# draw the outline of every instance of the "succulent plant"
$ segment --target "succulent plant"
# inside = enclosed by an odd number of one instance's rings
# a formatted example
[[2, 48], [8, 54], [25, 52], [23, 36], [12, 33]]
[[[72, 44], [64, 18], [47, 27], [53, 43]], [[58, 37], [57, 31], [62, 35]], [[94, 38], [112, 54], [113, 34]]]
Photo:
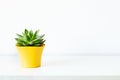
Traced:
[[19, 46], [42, 46], [46, 40], [44, 38], [45, 34], [39, 35], [38, 36], [39, 30], [36, 30], [34, 33], [31, 29], [30, 31], [26, 29], [25, 28], [24, 32], [21, 33], [23, 34], [16, 34], [18, 37], [14, 39], [17, 41], [16, 45]]

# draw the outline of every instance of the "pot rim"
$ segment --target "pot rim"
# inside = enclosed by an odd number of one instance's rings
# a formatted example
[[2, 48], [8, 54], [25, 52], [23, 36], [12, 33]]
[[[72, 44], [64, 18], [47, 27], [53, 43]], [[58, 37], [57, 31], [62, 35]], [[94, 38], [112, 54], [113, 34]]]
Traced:
[[17, 46], [16, 44], [16, 47], [44, 47], [46, 45], [44, 44], [40, 46]]

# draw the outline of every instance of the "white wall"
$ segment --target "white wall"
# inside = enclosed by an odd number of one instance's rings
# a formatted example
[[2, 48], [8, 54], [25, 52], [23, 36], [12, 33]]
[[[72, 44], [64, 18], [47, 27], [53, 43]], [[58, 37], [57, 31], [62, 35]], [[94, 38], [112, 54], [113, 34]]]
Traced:
[[35, 29], [40, 29], [42, 32], [46, 34], [46, 39], [47, 39], [46, 43], [46, 47], [44, 53], [44, 54], [49, 55], [73, 55], [90, 54], [88, 55], [95, 54], [120, 54], [120, 0], [0, 0], [0, 50], [0, 54], [17, 54], [17, 52], [15, 47], [15, 43], [14, 36], [15, 38], [15, 33], [22, 33], [20, 32], [24, 30], [24, 28], [32, 29], [37, 30]]

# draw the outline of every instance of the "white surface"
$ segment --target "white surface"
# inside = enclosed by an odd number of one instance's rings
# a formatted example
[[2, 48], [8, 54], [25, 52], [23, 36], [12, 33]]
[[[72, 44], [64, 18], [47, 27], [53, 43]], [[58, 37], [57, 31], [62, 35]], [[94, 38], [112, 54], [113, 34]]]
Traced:
[[120, 56], [43, 56], [42, 62], [42, 66], [39, 68], [21, 68], [20, 65], [18, 56], [0, 56], [0, 79], [3, 80], [120, 80]]
[[18, 57], [16, 56], [1, 56], [0, 59], [0, 76], [31, 76], [120, 76], [120, 56], [43, 56], [42, 63], [42, 67], [38, 68], [21, 68], [19, 62]]
[[0, 54], [4, 53], [5, 54], [16, 54], [15, 43], [14, 39], [15, 35], [15, 33], [21, 33], [21, 30], [22, 32], [24, 28], [32, 29], [37, 30], [35, 29], [40, 29], [42, 32], [46, 34], [46, 40], [47, 38], [46, 45], [46, 49], [45, 51], [46, 55], [78, 55], [83, 53], [84, 54], [109, 54], [120, 54], [120, 22], [120, 12], [119, 7], [120, 9], [120, 0], [0, 0], [0, 37], [1, 35], [0, 42]]

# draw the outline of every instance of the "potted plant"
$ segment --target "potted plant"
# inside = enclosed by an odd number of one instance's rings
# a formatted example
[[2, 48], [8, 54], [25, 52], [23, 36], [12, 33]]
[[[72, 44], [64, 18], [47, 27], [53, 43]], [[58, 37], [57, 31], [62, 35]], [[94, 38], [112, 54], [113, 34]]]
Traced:
[[41, 63], [42, 53], [45, 46], [44, 42], [45, 42], [44, 36], [46, 35], [44, 34], [40, 34], [42, 35], [37, 34], [39, 33], [39, 30], [37, 30], [34, 32], [33, 30], [29, 30], [25, 29], [23, 33], [22, 31], [22, 34], [16, 34], [17, 36], [18, 37], [14, 39], [17, 41], [16, 46], [19, 54], [20, 60], [22, 67], [31, 68], [40, 67], [41, 65]]

